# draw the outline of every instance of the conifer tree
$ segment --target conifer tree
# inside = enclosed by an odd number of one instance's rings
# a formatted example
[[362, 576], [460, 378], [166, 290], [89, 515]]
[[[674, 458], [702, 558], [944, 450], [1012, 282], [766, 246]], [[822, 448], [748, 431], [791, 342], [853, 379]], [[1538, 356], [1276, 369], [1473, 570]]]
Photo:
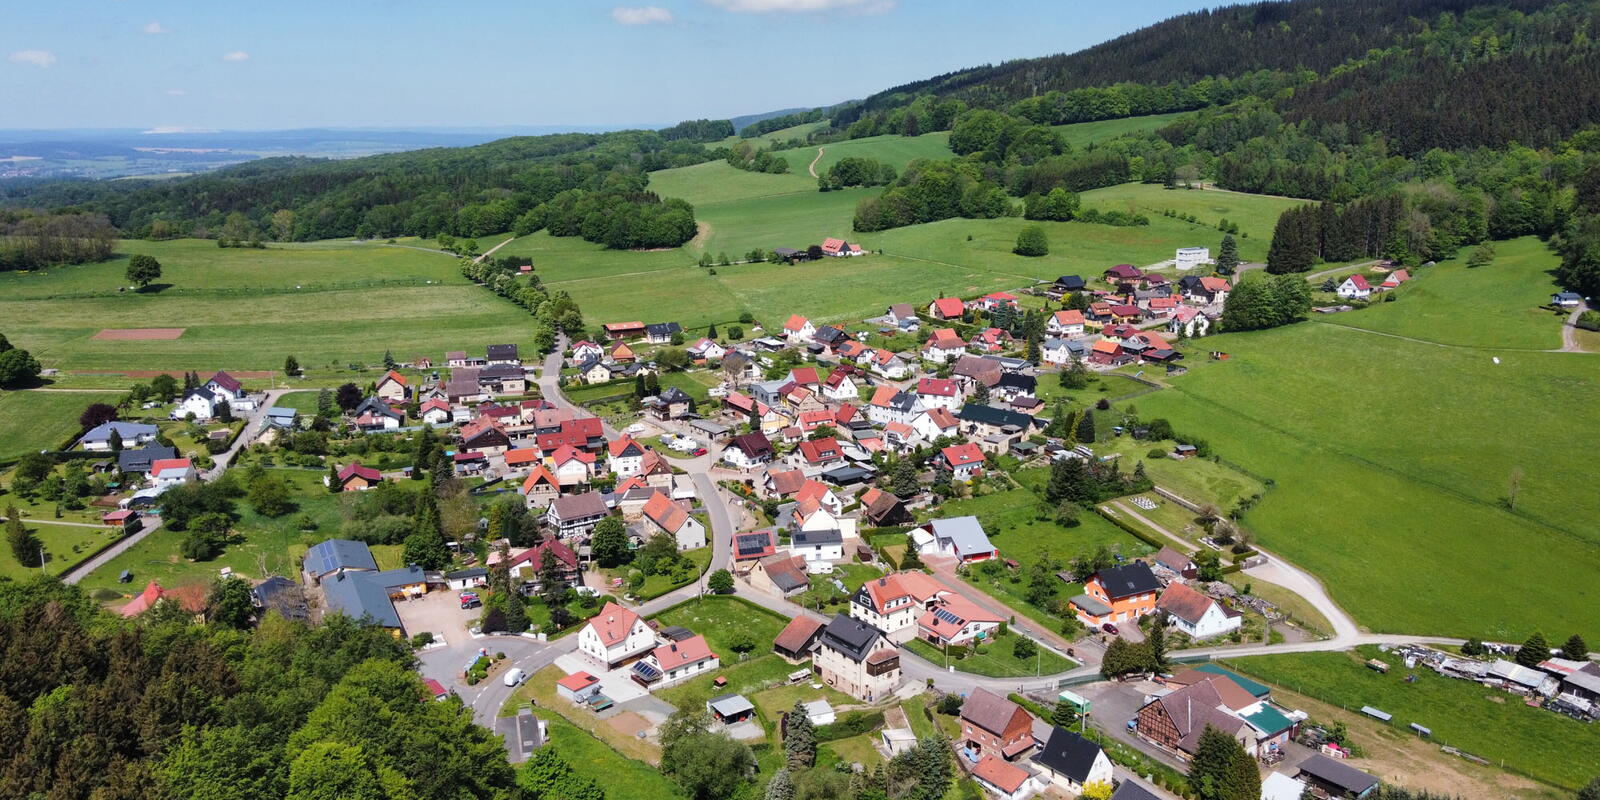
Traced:
[[1532, 668], [1550, 657], [1550, 648], [1542, 632], [1535, 631], [1525, 642], [1515, 656], [1515, 661], [1520, 665]]
[[802, 702], [797, 700], [787, 719], [786, 729], [784, 735], [784, 748], [787, 764], [790, 769], [805, 769], [814, 765], [817, 754], [817, 746], [816, 733]]

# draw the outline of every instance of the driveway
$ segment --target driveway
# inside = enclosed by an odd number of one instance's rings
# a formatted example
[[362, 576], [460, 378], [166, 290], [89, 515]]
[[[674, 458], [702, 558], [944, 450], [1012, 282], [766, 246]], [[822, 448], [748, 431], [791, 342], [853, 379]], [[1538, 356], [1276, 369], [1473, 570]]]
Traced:
[[426, 631], [433, 633], [436, 642], [451, 643], [470, 640], [468, 629], [476, 622], [482, 611], [482, 607], [464, 610], [459, 605], [458, 592], [454, 591], [431, 592], [418, 598], [395, 603], [395, 607], [407, 633], [413, 635]]

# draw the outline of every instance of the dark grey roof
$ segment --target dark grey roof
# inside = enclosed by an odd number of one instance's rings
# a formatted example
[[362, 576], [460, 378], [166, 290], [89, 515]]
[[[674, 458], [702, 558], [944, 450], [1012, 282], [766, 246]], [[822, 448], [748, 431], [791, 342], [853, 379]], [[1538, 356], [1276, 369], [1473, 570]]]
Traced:
[[1025, 430], [1034, 423], [1034, 418], [1026, 414], [974, 403], [965, 403], [956, 416], [961, 420], [967, 422], [999, 426], [1015, 426]]
[[1086, 285], [1085, 281], [1081, 276], [1075, 275], [1063, 275], [1056, 279], [1055, 284], [1064, 289], [1071, 290], [1081, 289]]
[[1037, 389], [1037, 379], [1033, 376], [1010, 373], [1004, 373], [1000, 379], [996, 387], [1004, 389], [1008, 388], [1022, 390], [1032, 394]]
[[118, 453], [118, 470], [125, 472], [147, 472], [154, 460], [177, 458], [177, 452], [174, 447], [151, 444], [139, 449], [124, 449]]
[[1316, 753], [1299, 765], [1300, 772], [1311, 776], [1323, 782], [1340, 788], [1353, 794], [1360, 795], [1379, 783], [1379, 779], [1360, 770]]
[[518, 359], [518, 347], [514, 344], [495, 344], [487, 346], [487, 357], [491, 360]]
[[686, 403], [691, 401], [691, 397], [682, 390], [676, 387], [668, 387], [659, 393], [658, 396], [661, 402], [670, 404], [681, 403]]
[[1109, 597], [1116, 599], [1141, 594], [1160, 591], [1161, 584], [1149, 567], [1142, 562], [1136, 561], [1128, 564], [1098, 571], [1096, 575], [1104, 587]]
[[444, 577], [448, 580], [454, 580], [467, 579], [477, 577], [484, 577], [489, 573], [486, 567], [473, 567], [465, 569], [453, 571], [446, 573]]
[[371, 551], [365, 543], [359, 541], [338, 539], [329, 539], [312, 546], [308, 550], [304, 561], [306, 572], [320, 576], [342, 569], [377, 570], [377, 565]]
[[302, 589], [298, 583], [279, 576], [272, 576], [252, 589], [256, 605], [264, 611], [277, 611], [286, 619], [292, 621], [306, 621], [309, 617], [309, 613]]
[[660, 634], [664, 637], [675, 642], [680, 642], [693, 637], [695, 634], [688, 628], [681, 626], [668, 626], [661, 629]]
[[1033, 756], [1033, 760], [1055, 772], [1069, 777], [1079, 784], [1085, 783], [1101, 749], [1099, 745], [1077, 734], [1059, 727], [1053, 727], [1049, 738], [1042, 749]]
[[876, 475], [875, 471], [869, 468], [860, 466], [842, 466], [823, 471], [820, 476], [826, 481], [835, 485], [842, 486], [852, 485], [872, 478]]
[[842, 536], [841, 531], [834, 529], [826, 530], [800, 531], [791, 535], [791, 543], [796, 546], [821, 546], [833, 544], [842, 544]]
[[426, 582], [422, 569], [414, 565], [407, 568], [377, 572], [346, 572], [324, 579], [323, 587], [329, 610], [360, 620], [368, 620], [383, 627], [402, 628], [402, 624], [389, 596], [389, 587]]
[[843, 614], [838, 614], [824, 627], [820, 640], [822, 644], [840, 652], [852, 660], [859, 662], [864, 661], [884, 634], [876, 627]]
[[494, 364], [479, 369], [477, 377], [480, 383], [491, 381], [502, 381], [508, 379], [519, 379], [525, 377], [522, 368], [514, 364]]
[[918, 401], [917, 395], [903, 390], [898, 392], [887, 401], [887, 405], [892, 408], [903, 411], [909, 411], [915, 406]]
[[670, 337], [672, 334], [681, 332], [682, 328], [679, 322], [667, 322], [665, 323], [653, 323], [646, 326], [647, 335], [652, 336], [666, 336]]
[[813, 338], [818, 341], [832, 344], [845, 336], [845, 332], [841, 328], [834, 326], [824, 326], [817, 331]]
[[735, 555], [745, 557], [757, 555], [768, 551], [772, 544], [772, 533], [768, 530], [735, 535], [734, 544]]
[[351, 413], [358, 416], [364, 413], [370, 413], [404, 419], [402, 414], [396, 411], [383, 401], [376, 397], [366, 397]]
[[736, 447], [752, 459], [765, 457], [769, 459], [775, 456], [775, 451], [769, 439], [759, 431], [734, 437], [731, 441], [731, 446]]
[[130, 442], [138, 436], [155, 437], [158, 432], [157, 426], [148, 424], [119, 421], [110, 421], [95, 427], [83, 435], [82, 442], [90, 442], [109, 441], [112, 430], [116, 430], [124, 441]]
[[1158, 796], [1131, 780], [1124, 780], [1112, 795], [1110, 800], [1162, 800]]

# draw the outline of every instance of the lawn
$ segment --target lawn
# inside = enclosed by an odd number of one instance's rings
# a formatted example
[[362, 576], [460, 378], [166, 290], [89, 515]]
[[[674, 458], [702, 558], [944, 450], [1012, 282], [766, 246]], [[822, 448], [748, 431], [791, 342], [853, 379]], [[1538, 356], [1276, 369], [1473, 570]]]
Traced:
[[[1600, 568], [1600, 530], [1585, 522], [1600, 516], [1600, 496], [1592, 491], [1593, 460], [1572, 442], [1575, 432], [1600, 429], [1600, 408], [1593, 403], [1600, 377], [1592, 356], [1555, 353], [1500, 353], [1498, 365], [1484, 352], [1409, 342], [1336, 325], [1309, 323], [1264, 332], [1215, 336], [1208, 345], [1232, 354], [1228, 362], [1198, 362], [1168, 390], [1137, 398], [1141, 418], [1168, 417], [1177, 430], [1206, 438], [1221, 456], [1277, 483], [1245, 520], [1263, 545], [1321, 576], [1341, 605], [1372, 629], [1520, 640], [1530, 629], [1579, 630], [1600, 636], [1592, 610], [1600, 601], [1600, 591], [1587, 577]], [[1513, 475], [1521, 475], [1514, 513], [1505, 507]], [[1508, 586], [1518, 587], [1519, 601], [1504, 602]]]
[[[781, 713], [790, 711], [797, 702], [809, 702], [819, 699], [827, 700], [835, 709], [849, 705], [859, 705], [860, 701], [825, 685], [818, 689], [812, 689], [809, 681], [779, 685], [757, 692], [749, 698], [768, 720], [776, 721]], [[793, 670], [804, 669], [804, 665], [798, 665]]]
[[[590, 763], [596, 766], [623, 763], [655, 763], [660, 758], [659, 747], [655, 743], [621, 733], [585, 707], [576, 706], [557, 694], [555, 682], [565, 675], [559, 667], [551, 665], [531, 675], [521, 688], [517, 690], [507, 702], [507, 706], [532, 701], [536, 706], [557, 713], [576, 729], [595, 739], [596, 754], [589, 757]], [[642, 780], [631, 776], [642, 774], [628, 768], [623, 774], [629, 775], [631, 780]], [[610, 753], [609, 759], [597, 753], [601, 748]]]
[[[236, 538], [218, 558], [203, 562], [191, 562], [178, 554], [185, 534], [163, 527], [85, 577], [80, 585], [88, 589], [108, 588], [128, 594], [136, 593], [152, 578], [167, 587], [209, 581], [224, 567], [230, 567], [238, 574], [258, 579], [270, 575], [296, 575], [305, 546], [335, 535], [340, 523], [340, 495], [328, 494], [321, 484], [324, 471], [303, 469], [273, 469], [268, 471], [291, 481], [292, 495], [300, 508], [279, 518], [268, 518], [255, 513], [242, 498], [236, 505], [239, 520], [235, 527]], [[399, 545], [373, 548], [381, 567], [399, 566]], [[317, 524], [317, 530], [303, 533], [298, 528], [303, 514]], [[117, 578], [123, 570], [130, 570], [135, 577], [131, 584], [117, 584]]]
[[[786, 683], [787, 675], [800, 668], [785, 661], [767, 650], [765, 654], [736, 664], [726, 665], [717, 670], [656, 692], [655, 696], [678, 708], [690, 707], [701, 708], [711, 697], [726, 693], [739, 693], [749, 697], [771, 687]], [[721, 688], [712, 683], [718, 676], [727, 678], [727, 684]]]
[[[655, 598], [700, 579], [711, 559], [711, 549], [710, 546], [679, 552], [694, 564], [693, 575], [688, 581], [675, 582], [671, 575], [655, 574], [647, 576], [641, 588], [632, 593], [645, 600]], [[626, 577], [627, 567], [625, 566], [613, 572], [619, 577]]]
[[[949, 665], [957, 671], [991, 677], [1033, 677], [1037, 675], [1061, 673], [1075, 667], [1074, 663], [1043, 647], [1037, 647], [1035, 657], [1019, 659], [1014, 656], [1012, 649], [1018, 635], [1010, 632], [983, 646], [988, 652], [984, 653], [969, 650], [963, 659], [948, 658]], [[934, 664], [944, 664], [947, 660], [939, 648], [919, 639], [913, 639], [905, 645], [910, 651]]]
[[746, 637], [755, 644], [754, 654], [768, 652], [772, 642], [788, 622], [786, 618], [733, 597], [712, 595], [680, 604], [652, 617], [663, 626], [682, 626], [706, 637], [707, 642], [725, 663], [735, 663], [739, 657], [731, 645], [737, 637]]
[[[73, 525], [56, 524], [45, 522], [25, 522], [25, 527], [33, 533], [44, 549], [44, 568], [22, 566], [15, 558], [9, 546], [0, 552], [0, 577], [23, 578], [30, 574], [42, 572], [53, 575], [58, 575], [100, 547], [114, 541], [118, 532], [108, 527], [89, 528]], [[0, 498], [0, 505], [8, 502], [10, 497]]]
[[[720, 159], [686, 167], [657, 171], [650, 174], [649, 188], [662, 196], [680, 198], [696, 206], [697, 218], [702, 205], [792, 193], [818, 193], [816, 181], [807, 175], [804, 164], [788, 174], [770, 174], [739, 170]], [[813, 147], [810, 151], [814, 157], [816, 151]]]
[[1465, 347], [1529, 349], [1551, 349], [1561, 346], [1561, 317], [1539, 309], [1557, 289], [1549, 273], [1558, 261], [1545, 244], [1532, 236], [1494, 244], [1498, 256], [1490, 266], [1469, 269], [1465, 263], [1471, 249], [1463, 250], [1460, 257], [1413, 273], [1414, 279], [1395, 291], [1396, 301], [1374, 303], [1366, 309], [1325, 317], [1326, 322]]
[[821, 748], [832, 751], [842, 763], [859, 764], [868, 767], [883, 763], [884, 758], [874, 745], [880, 736], [875, 731], [848, 738], [824, 743]]
[[1186, 116], [1192, 112], [1171, 113], [1051, 126], [1053, 130], [1060, 134], [1069, 144], [1079, 149], [1119, 136], [1130, 133], [1156, 130]]
[[551, 713], [540, 713], [540, 717], [548, 722], [549, 744], [578, 774], [592, 779], [604, 789], [608, 798], [683, 798], [678, 786], [649, 764], [622, 755], [603, 742], [559, 716]]
[[[1203, 225], [1216, 226], [1223, 218], [1239, 225], [1241, 236], [1237, 236], [1241, 257], [1247, 260], [1261, 260], [1269, 244], [1278, 218], [1284, 210], [1305, 204], [1309, 201], [1212, 189], [1168, 189], [1156, 184], [1128, 183], [1117, 186], [1093, 190], [1082, 194], [1083, 208], [1130, 211], [1151, 217], [1152, 225], [1164, 210], [1171, 210], [1184, 215], [1194, 215]], [[1195, 244], [1211, 247], [1214, 256], [1223, 234], [1213, 228], [1208, 236]], [[1163, 258], [1171, 259], [1175, 254], [1169, 253]]]
[[[28, 452], [58, 448], [83, 430], [77, 420], [88, 405], [98, 402], [116, 404], [124, 394], [120, 393], [34, 391], [0, 391], [0, 463], [10, 462]], [[13, 341], [17, 338], [16, 331], [11, 331]]]
[[[903, 172], [906, 165], [918, 158], [942, 160], [953, 158], [954, 154], [949, 147], [949, 131], [941, 131], [910, 137], [891, 134], [823, 144], [822, 158], [816, 162], [816, 171], [819, 176], [844, 157], [870, 158], [893, 166], [897, 173]], [[815, 181], [810, 179], [808, 167], [818, 155], [818, 145], [781, 151], [776, 154], [783, 157], [791, 164], [791, 173], [806, 177], [810, 182], [810, 188], [816, 189]]]
[[1170, 490], [1195, 503], [1215, 503], [1225, 511], [1237, 505], [1239, 501], [1265, 491], [1262, 482], [1225, 464], [1203, 458], [1175, 460], [1168, 457], [1152, 458], [1148, 454], [1155, 449], [1169, 454], [1177, 442], [1170, 440], [1158, 441], [1136, 440], [1129, 436], [1122, 436], [1094, 444], [1094, 450], [1100, 455], [1121, 454], [1123, 467], [1131, 469], [1133, 463], [1143, 461], [1148, 475], [1157, 485]]
[[[752, 248], [788, 247], [802, 249], [830, 237], [857, 239], [851, 228], [855, 207], [861, 199], [880, 193], [880, 189], [857, 188], [825, 193], [816, 191], [814, 182], [807, 178], [812, 191], [707, 203], [696, 206], [696, 218], [710, 231], [703, 241], [689, 247], [695, 252], [703, 251], [714, 256], [725, 252], [731, 259], [739, 259]], [[789, 272], [808, 271], [808, 264], [777, 268]]]
[[[411, 249], [339, 242], [276, 246], [264, 250], [220, 249], [210, 242], [180, 240], [160, 243], [122, 242], [118, 256], [141, 252], [159, 258], [170, 288], [150, 293], [118, 293], [125, 262], [121, 257], [103, 263], [0, 276], [0, 318], [30, 320], [30, 325], [7, 332], [13, 342], [32, 351], [45, 366], [72, 369], [280, 370], [286, 355], [294, 354], [308, 368], [380, 361], [386, 347], [404, 346], [395, 356], [427, 355], [439, 359], [446, 350], [475, 348], [491, 341], [526, 342], [527, 330], [522, 310], [465, 281], [452, 259]], [[143, 328], [184, 327], [181, 338], [169, 340], [93, 340], [101, 328]], [[406, 332], [402, 341], [393, 337], [400, 328]]]
[[[1594, 753], [1600, 752], [1600, 727], [1526, 705], [1520, 697], [1472, 682], [1445, 677], [1423, 668], [1407, 670], [1374, 647], [1363, 647], [1354, 652], [1293, 654], [1234, 659], [1226, 663], [1252, 676], [1351, 710], [1370, 705], [1394, 715], [1390, 726], [1401, 729], [1414, 722], [1431, 729], [1433, 742], [1454, 747], [1570, 790], [1595, 777]], [[1366, 668], [1363, 661], [1376, 657], [1396, 665], [1386, 675]], [[1407, 675], [1416, 675], [1416, 683], [1405, 683]]]

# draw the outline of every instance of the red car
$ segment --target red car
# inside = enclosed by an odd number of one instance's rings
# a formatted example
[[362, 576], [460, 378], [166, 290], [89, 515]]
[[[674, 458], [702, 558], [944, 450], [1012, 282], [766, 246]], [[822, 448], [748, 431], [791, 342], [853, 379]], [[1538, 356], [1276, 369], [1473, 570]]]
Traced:
[[706, 448], [698, 448], [693, 451], [691, 455], [696, 456], [704, 456], [708, 452]]
[[1118, 628], [1113, 624], [1108, 622], [1102, 625], [1102, 629], [1107, 633], [1114, 635], [1118, 635]]

